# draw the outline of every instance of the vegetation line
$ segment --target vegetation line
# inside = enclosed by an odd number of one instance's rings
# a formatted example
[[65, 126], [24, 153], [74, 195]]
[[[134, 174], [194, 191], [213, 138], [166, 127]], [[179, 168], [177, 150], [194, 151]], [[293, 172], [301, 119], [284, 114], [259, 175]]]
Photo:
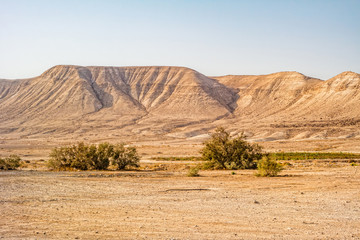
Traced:
[[[269, 153], [269, 158], [272, 160], [311, 160], [332, 159], [360, 159], [360, 154], [354, 153], [331, 152], [278, 152], [274, 153]], [[154, 157], [150, 158], [153, 160], [160, 161], [205, 161], [201, 158], [203, 157], [193, 156], [189, 156], [185, 157]]]
[[152, 160], [161, 161], [202, 161], [204, 160], [200, 157], [195, 156], [183, 157], [176, 157], [170, 156], [172, 157], [151, 157]]
[[269, 154], [269, 158], [273, 160], [308, 160], [327, 159], [360, 159], [360, 154], [353, 153], [333, 152], [277, 152], [275, 153], [271, 153]]

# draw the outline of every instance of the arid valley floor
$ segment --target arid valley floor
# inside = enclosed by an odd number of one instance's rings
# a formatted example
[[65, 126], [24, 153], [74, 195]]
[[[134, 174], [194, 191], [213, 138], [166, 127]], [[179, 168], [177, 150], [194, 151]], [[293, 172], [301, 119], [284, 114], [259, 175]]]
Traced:
[[[4, 239], [360, 239], [360, 173], [359, 166], [352, 166], [347, 162], [312, 161], [314, 162], [295, 162], [276, 178], [257, 178], [252, 170], [224, 171], [200, 171], [200, 177], [186, 177], [186, 167], [189, 163], [176, 162], [160, 164], [159, 170], [88, 172], [51, 172], [40, 170], [0, 171], [0, 216], [0, 236]], [[155, 163], [142, 163], [149, 166]]]

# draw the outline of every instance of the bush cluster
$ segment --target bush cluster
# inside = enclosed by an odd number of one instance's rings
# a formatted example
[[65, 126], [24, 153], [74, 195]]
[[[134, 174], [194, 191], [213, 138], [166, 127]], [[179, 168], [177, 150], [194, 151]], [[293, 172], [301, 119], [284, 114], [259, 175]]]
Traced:
[[272, 160], [267, 156], [266, 155], [263, 159], [258, 162], [258, 171], [256, 174], [256, 176], [265, 177], [273, 177], [277, 176], [279, 172], [283, 170], [283, 166], [279, 163], [274, 160]]
[[242, 135], [238, 137], [231, 139], [229, 133], [225, 131], [225, 129], [219, 126], [209, 140], [204, 143], [204, 146], [201, 152], [204, 160], [207, 161], [204, 166], [207, 169], [247, 169], [256, 168], [256, 161], [262, 158], [262, 150], [260, 146], [256, 144], [252, 144], [245, 141], [245, 137]]
[[20, 164], [21, 160], [19, 156], [15, 155], [11, 155], [8, 157], [4, 158], [0, 158], [0, 169], [7, 170], [14, 170], [20, 166]]
[[50, 158], [48, 164], [50, 168], [60, 170], [74, 169], [83, 170], [105, 170], [112, 164], [119, 170], [125, 169], [126, 167], [131, 166], [138, 167], [139, 157], [135, 147], [127, 147], [123, 144], [118, 144], [102, 143], [98, 145], [88, 145], [84, 143], [79, 143], [79, 144], [66, 147], [62, 147], [53, 149], [50, 154]]

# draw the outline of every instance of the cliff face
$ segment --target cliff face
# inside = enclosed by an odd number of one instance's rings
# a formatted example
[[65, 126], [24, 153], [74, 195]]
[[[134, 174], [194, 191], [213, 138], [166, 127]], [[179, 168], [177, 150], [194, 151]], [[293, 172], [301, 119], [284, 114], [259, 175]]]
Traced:
[[[15, 133], [19, 136], [32, 136], [38, 134], [63, 134], [72, 133], [83, 134], [92, 133], [94, 137], [125, 134], [130, 135], [135, 134], [157, 136], [187, 137], [201, 134], [218, 125], [223, 125], [235, 131], [246, 129], [253, 132], [251, 136], [272, 136], [279, 127], [298, 129], [280, 133], [283, 138], [299, 137], [299, 133], [291, 134], [301, 128], [306, 131], [317, 126], [357, 126], [360, 115], [360, 75], [352, 72], [344, 72], [326, 81], [308, 77], [296, 72], [283, 72], [266, 75], [252, 76], [239, 76], [207, 77], [191, 69], [180, 67], [105, 67], [55, 66], [36, 78], [12, 81], [8, 80], [0, 80], [0, 133], [5, 134]], [[303, 134], [304, 139], [312, 134]]]

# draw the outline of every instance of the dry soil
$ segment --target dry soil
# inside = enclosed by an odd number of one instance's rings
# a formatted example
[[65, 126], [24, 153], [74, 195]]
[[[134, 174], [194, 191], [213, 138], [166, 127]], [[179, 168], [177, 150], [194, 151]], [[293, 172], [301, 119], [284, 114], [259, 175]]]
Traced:
[[253, 170], [229, 171], [200, 171], [200, 177], [186, 177], [186, 170], [160, 171], [130, 171], [118, 172], [114, 171], [98, 172], [58, 172], [23, 170], [0, 172], [0, 236], [4, 239], [360, 239], [360, 167], [345, 162], [337, 163], [317, 162], [307, 163], [300, 162], [281, 173], [281, 177], [269, 178], [255, 178]]

